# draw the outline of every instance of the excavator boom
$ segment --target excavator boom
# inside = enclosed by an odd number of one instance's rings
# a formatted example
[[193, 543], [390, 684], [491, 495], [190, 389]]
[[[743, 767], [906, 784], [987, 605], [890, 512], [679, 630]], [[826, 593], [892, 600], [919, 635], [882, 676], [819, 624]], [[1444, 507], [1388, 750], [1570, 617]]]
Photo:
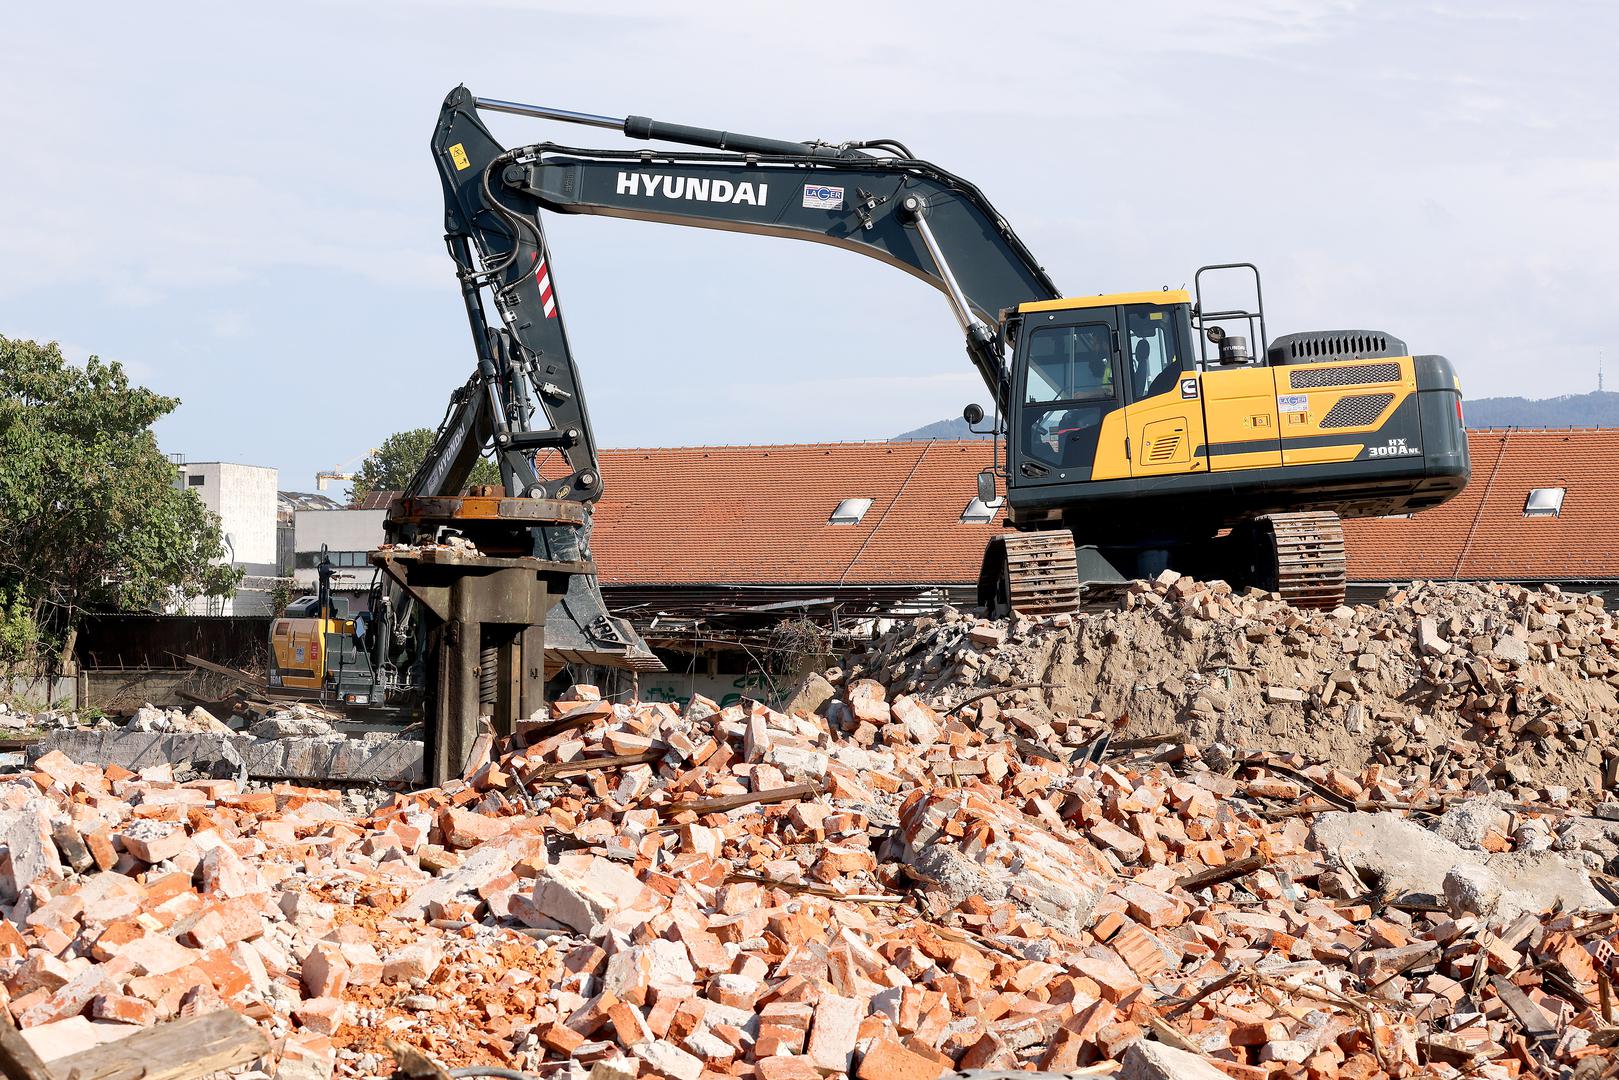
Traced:
[[[550, 419], [545, 427], [502, 442], [498, 426], [492, 433], [498, 447], [555, 449], [569, 465], [563, 474], [531, 479], [519, 455], [503, 454], [512, 475], [508, 490], [589, 502], [603, 492], [596, 453], [544, 236], [541, 212], [600, 215], [821, 242], [861, 253], [909, 272], [946, 293], [965, 333], [969, 355], [997, 403], [1004, 403], [1007, 372], [994, 332], [1003, 311], [1030, 300], [1054, 299], [1061, 294], [1019, 238], [974, 185], [887, 142], [838, 146], [774, 139], [660, 122], [643, 117], [614, 118], [473, 97], [464, 87], [453, 90], [444, 103], [432, 143], [446, 198], [446, 222], [480, 349], [480, 368], [507, 365], [527, 373]], [[583, 150], [545, 142], [507, 150], [496, 141], [477, 114], [482, 109], [620, 130], [628, 135], [717, 149], [725, 153]], [[471, 286], [485, 288], [504, 323], [495, 334], [479, 333], [485, 320]], [[883, 157], [861, 148], [884, 149]]]

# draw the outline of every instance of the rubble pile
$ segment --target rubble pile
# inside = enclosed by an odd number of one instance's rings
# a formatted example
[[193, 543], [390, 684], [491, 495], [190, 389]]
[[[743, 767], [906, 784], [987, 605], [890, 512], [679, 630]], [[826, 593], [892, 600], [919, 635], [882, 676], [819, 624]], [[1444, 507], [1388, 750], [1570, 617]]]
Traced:
[[37, 729], [46, 730], [57, 727], [75, 726], [78, 722], [77, 715], [64, 710], [52, 709], [37, 711], [17, 707], [0, 699], [0, 733], [11, 734]]
[[73, 725], [47, 732], [28, 749], [31, 757], [60, 753], [77, 762], [119, 766], [136, 772], [152, 767], [172, 766], [176, 779], [223, 778], [357, 784], [421, 782], [421, 742], [398, 730], [367, 730], [352, 737], [339, 729], [337, 714], [303, 704], [267, 703], [259, 708], [250, 708], [224, 722], [199, 706], [186, 711], [143, 706], [120, 725], [105, 717], [88, 726]]
[[1158, 581], [1135, 583], [1118, 609], [1036, 620], [988, 622], [953, 610], [894, 629], [853, 662], [852, 675], [873, 678], [891, 693], [918, 694], [945, 707], [968, 701], [957, 714], [977, 727], [1077, 749], [1106, 731], [1122, 738], [1176, 730], [1190, 742], [1298, 752], [1351, 769], [1378, 762], [1437, 778], [1485, 776], [1493, 786], [1529, 791], [1549, 784], [1591, 793], [1619, 786], [1619, 745], [1611, 726], [1619, 710], [1619, 626], [1598, 597], [1514, 586], [1424, 582], [1393, 591], [1378, 604], [1323, 611], [1299, 610], [1258, 591], [1238, 595], [1222, 582], [1202, 583], [1167, 572]]
[[[1121, 1063], [1123, 1077], [1598, 1076], [1614, 1055], [1610, 987], [1619, 932], [1606, 877], [1554, 849], [1571, 833], [1604, 837], [1612, 824], [1543, 803], [1528, 807], [1436, 775], [1413, 787], [1383, 763], [1350, 770], [1271, 753], [1211, 755], [1185, 739], [1091, 746], [1090, 761], [1052, 751], [1091, 720], [1014, 738], [1016, 704], [993, 716], [894, 692], [853, 668], [810, 682], [789, 713], [756, 704], [615, 705], [582, 688], [513, 735], [513, 748], [443, 788], [396, 795], [366, 815], [348, 811], [333, 792], [284, 785], [244, 791], [233, 778], [176, 781], [168, 768], [99, 769], [51, 752], [0, 785], [0, 897], [12, 916], [0, 928], [5, 1005], [47, 1058], [93, 1023], [143, 1024], [224, 1007], [261, 1021], [278, 1047], [266, 1070], [302, 1080], [387, 1073], [390, 1041], [415, 1046], [451, 1065], [478, 1063], [581, 1078], [929, 1080], [954, 1069], [1097, 1070]], [[1362, 620], [1434, 619], [1454, 643], [1466, 632], [1436, 593], [1342, 620], [1287, 615], [1256, 602], [1250, 646], [1341, 648]], [[1214, 591], [1150, 591], [1106, 631], [1181, 624], [1183, 604], [1250, 604]], [[948, 617], [910, 640], [954, 634], [985, 647], [979, 666], [1012, 668], [1011, 646], [983, 640], [995, 629]], [[1089, 648], [1090, 633], [1054, 625], [1024, 630]], [[1579, 605], [1559, 617], [1582, 630], [1603, 616]], [[893, 683], [922, 672], [896, 654], [884, 675]]]

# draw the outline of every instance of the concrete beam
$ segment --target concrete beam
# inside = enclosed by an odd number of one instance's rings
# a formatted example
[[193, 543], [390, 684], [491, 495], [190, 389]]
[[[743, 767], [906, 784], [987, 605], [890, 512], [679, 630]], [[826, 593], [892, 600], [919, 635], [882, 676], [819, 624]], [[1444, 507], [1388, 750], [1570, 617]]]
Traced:
[[423, 745], [420, 741], [397, 738], [352, 739], [334, 736], [258, 739], [243, 735], [137, 732], [118, 730], [75, 729], [51, 732], [29, 749], [30, 760], [57, 749], [75, 761], [103, 766], [114, 764], [133, 770], [164, 764], [225, 761], [238, 768], [245, 766], [249, 778], [263, 780], [405, 783], [420, 786], [423, 776]]

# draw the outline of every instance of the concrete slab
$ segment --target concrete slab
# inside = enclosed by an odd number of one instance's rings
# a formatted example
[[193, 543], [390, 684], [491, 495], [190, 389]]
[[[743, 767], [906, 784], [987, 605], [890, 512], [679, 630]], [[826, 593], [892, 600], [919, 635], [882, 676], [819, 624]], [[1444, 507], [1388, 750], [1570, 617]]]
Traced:
[[408, 739], [351, 739], [339, 736], [257, 739], [241, 734], [135, 732], [79, 729], [52, 732], [28, 750], [31, 760], [57, 749], [75, 761], [103, 766], [115, 764], [134, 770], [164, 764], [225, 761], [238, 768], [245, 766], [249, 778], [267, 780], [406, 783], [419, 785], [423, 780], [422, 742]]

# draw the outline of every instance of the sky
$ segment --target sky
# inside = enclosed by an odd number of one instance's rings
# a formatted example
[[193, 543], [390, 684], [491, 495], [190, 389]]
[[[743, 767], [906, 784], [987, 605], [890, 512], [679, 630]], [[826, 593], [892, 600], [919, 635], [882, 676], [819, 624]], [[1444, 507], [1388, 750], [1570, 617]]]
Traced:
[[[91, 3], [9, 5], [0, 22], [0, 125], [7, 134], [0, 178], [0, 335], [59, 341], [69, 356], [119, 360], [137, 380], [182, 402], [156, 429], [163, 449], [189, 458], [278, 466], [283, 489], [312, 490], [316, 470], [352, 466], [392, 431], [436, 424], [475, 360], [442, 231], [442, 196], [427, 144], [445, 92], [463, 82], [477, 95], [799, 139], [893, 138], [981, 187], [1069, 296], [1182, 286], [1203, 263], [1249, 261], [1261, 267], [1270, 331], [1378, 327], [1455, 362], [1468, 396], [1546, 396], [1595, 390], [1599, 352], [1619, 380], [1613, 325], [1619, 298], [1619, 5], [1601, 2], [1202, 0], [1118, 3], [777, 4], [514, 0], [135, 5]], [[943, 294], [877, 261], [821, 245], [595, 217], [548, 218], [552, 276], [580, 368], [600, 446], [626, 447], [845, 440], [895, 435], [986, 400]], [[614, 149], [634, 145], [614, 132], [496, 115], [485, 120], [506, 145], [548, 140]]]

